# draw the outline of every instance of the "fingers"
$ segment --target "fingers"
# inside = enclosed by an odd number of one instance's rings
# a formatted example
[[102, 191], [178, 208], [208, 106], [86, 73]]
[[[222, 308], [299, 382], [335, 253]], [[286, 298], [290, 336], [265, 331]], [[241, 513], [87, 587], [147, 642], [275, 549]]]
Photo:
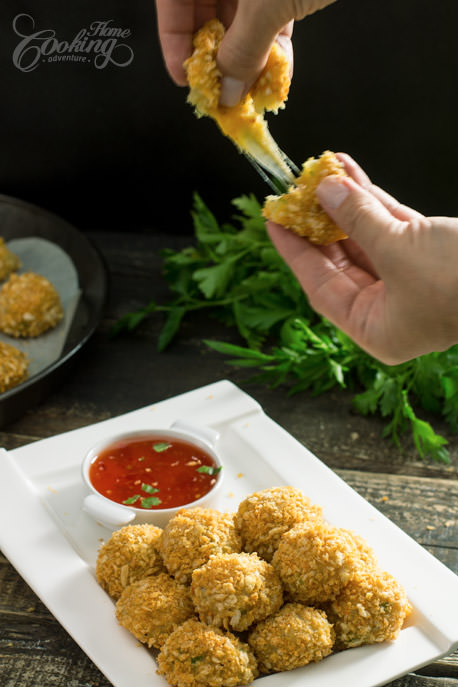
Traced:
[[398, 219], [408, 221], [415, 218], [423, 217], [423, 215], [415, 210], [402, 204], [384, 190], [373, 184], [368, 176], [355, 160], [345, 153], [337, 153], [336, 156], [344, 165], [345, 170], [349, 176], [355, 180], [358, 184], [370, 192], [389, 210], [392, 215]]
[[183, 0], [156, 0], [156, 4], [159, 38], [166, 67], [175, 84], [183, 86], [187, 84], [186, 74], [182, 64], [190, 55], [192, 51], [192, 36], [194, 29], [194, 3]]
[[291, 38], [294, 20], [298, 20], [334, 2], [334, 0], [257, 0], [239, 0], [234, 18], [221, 44], [218, 54], [218, 64], [223, 76], [220, 103], [229, 107], [237, 104], [250, 87], [265, 66], [272, 44], [277, 36], [289, 59], [292, 73], [292, 51]]
[[376, 269], [379, 255], [383, 255], [383, 251], [378, 250], [379, 244], [384, 241], [389, 233], [401, 233], [407, 223], [395, 218], [382, 202], [370, 192], [363, 188], [351, 178], [345, 177], [330, 176], [325, 178], [317, 187], [316, 194], [321, 205], [343, 231], [358, 244], [373, 261]]
[[[355, 303], [375, 285], [379, 283], [376, 277], [353, 263], [345, 251], [345, 241], [323, 247], [314, 246], [307, 240], [298, 236], [278, 225], [267, 221], [267, 230], [275, 247], [296, 276], [314, 308], [354, 337], [360, 338], [359, 332], [354, 330], [350, 333], [349, 326], [357, 326], [351, 322], [350, 314], [354, 309]], [[360, 321], [364, 321], [364, 313]]]

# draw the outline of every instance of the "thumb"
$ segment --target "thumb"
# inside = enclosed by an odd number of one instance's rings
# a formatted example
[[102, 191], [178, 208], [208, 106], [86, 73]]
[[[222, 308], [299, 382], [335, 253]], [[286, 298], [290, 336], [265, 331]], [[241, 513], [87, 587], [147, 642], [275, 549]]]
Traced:
[[359, 244], [369, 256], [374, 254], [375, 244], [384, 239], [389, 233], [401, 229], [406, 223], [395, 218], [382, 203], [371, 193], [362, 187], [349, 177], [328, 176], [324, 178], [316, 189], [316, 194], [320, 203], [325, 211], [346, 234]]
[[230, 107], [236, 105], [246, 93], [265, 66], [272, 45], [279, 33], [283, 33], [282, 44], [291, 62], [292, 56], [292, 50], [290, 38], [292, 33], [292, 22], [288, 24], [290, 17], [281, 9], [282, 3], [267, 3], [256, 0], [246, 0], [238, 3], [236, 13], [232, 22], [224, 36], [218, 51], [218, 66], [222, 74], [220, 104]]

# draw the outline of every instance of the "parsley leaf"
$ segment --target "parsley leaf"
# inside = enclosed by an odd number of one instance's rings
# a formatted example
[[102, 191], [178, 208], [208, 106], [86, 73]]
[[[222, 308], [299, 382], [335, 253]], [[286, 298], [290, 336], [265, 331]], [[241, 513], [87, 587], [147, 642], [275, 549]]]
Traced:
[[153, 447], [154, 451], [159, 453], [164, 451], [171, 447], [171, 444], [166, 442], [159, 442], [153, 445]]
[[218, 467], [203, 465], [196, 469], [197, 472], [206, 474], [210, 475], [214, 475], [219, 473], [221, 471], [222, 467], [223, 466], [216, 466]]

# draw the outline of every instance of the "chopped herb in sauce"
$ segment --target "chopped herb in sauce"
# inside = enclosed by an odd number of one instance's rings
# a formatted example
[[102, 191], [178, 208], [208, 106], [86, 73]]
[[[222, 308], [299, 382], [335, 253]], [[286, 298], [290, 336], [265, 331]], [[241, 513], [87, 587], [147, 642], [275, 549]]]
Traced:
[[222, 466], [215, 467], [211, 466], [203, 465], [198, 468], [197, 467], [197, 472], [206, 474], [210, 475], [214, 475], [218, 473], [219, 473], [222, 468]]
[[152, 494], [159, 492], [159, 489], [149, 484], [143, 483], [142, 482], [141, 489], [147, 493]]
[[157, 452], [159, 453], [164, 451], [171, 447], [171, 444], [165, 442], [161, 442], [153, 445], [153, 449]]

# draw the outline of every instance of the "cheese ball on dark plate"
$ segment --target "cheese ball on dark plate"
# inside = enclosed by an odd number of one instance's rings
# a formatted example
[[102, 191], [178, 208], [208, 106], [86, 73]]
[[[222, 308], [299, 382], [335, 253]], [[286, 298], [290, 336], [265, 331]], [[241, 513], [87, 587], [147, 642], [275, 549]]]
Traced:
[[28, 375], [28, 359], [26, 355], [15, 347], [5, 342], [0, 342], [0, 394], [16, 386], [25, 380]]
[[0, 237], [0, 280], [4, 280], [8, 278], [12, 272], [18, 270], [21, 265], [20, 261], [17, 255], [10, 251], [6, 244], [5, 245], [4, 239]]
[[36, 337], [55, 327], [63, 317], [64, 313], [59, 295], [49, 280], [42, 276], [31, 272], [26, 272], [20, 275], [12, 274], [7, 282], [5, 282], [0, 291], [0, 331], [17, 338], [31, 338]]

